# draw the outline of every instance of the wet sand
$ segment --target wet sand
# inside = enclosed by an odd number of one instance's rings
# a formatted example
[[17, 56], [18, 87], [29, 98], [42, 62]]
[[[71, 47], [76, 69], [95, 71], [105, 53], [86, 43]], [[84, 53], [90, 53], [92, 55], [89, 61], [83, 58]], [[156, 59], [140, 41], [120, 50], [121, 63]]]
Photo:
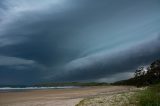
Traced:
[[41, 90], [37, 90], [21, 92], [6, 92], [0, 93], [0, 106], [74, 106], [80, 102], [83, 98], [85, 98], [98, 95], [111, 95], [117, 93], [123, 92], [127, 92], [133, 89], [135, 87], [125, 86], [99, 86], [97, 87], [88, 87], [80, 88], [62, 89], [57, 89]]

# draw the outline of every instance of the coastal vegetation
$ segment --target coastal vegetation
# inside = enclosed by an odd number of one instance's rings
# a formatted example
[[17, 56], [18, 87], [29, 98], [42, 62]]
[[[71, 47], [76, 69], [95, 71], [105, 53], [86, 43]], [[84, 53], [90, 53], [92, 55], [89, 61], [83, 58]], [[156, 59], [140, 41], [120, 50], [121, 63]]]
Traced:
[[129, 98], [132, 98], [132, 101], [135, 106], [160, 106], [160, 60], [157, 60], [155, 61], [148, 66], [147, 68], [142, 66], [143, 67], [138, 68], [135, 72], [135, 74], [134, 78], [131, 78], [127, 80], [119, 81], [112, 84], [114, 85], [134, 85], [138, 87], [146, 87], [146, 89], [142, 90], [141, 90], [137, 92]]
[[134, 89], [136, 90], [132, 90], [129, 92], [120, 93], [109, 95], [98, 95], [94, 97], [92, 97], [86, 98], [79, 102], [76, 106], [160, 106], [160, 84], [155, 84], [157, 85], [153, 85], [149, 87]]
[[153, 85], [144, 90], [139, 92], [134, 95], [138, 102], [138, 106], [160, 106], [160, 84], [155, 84], [157, 85]]
[[112, 95], [99, 95], [95, 97], [87, 98], [79, 102], [80, 103], [75, 106], [160, 106], [160, 60], [156, 60], [147, 67], [143, 67], [143, 66], [139, 68], [135, 71], [135, 76], [132, 78], [126, 80], [118, 81], [114, 83], [111, 84], [114, 85], [127, 85], [137, 86], [138, 88], [129, 92], [125, 93], [119, 93]]
[[160, 60], [156, 60], [147, 67], [142, 66], [135, 71], [135, 76], [132, 78], [126, 80], [118, 81], [112, 84], [115, 85], [134, 85], [138, 87], [148, 86], [151, 85], [155, 84], [160, 83]]

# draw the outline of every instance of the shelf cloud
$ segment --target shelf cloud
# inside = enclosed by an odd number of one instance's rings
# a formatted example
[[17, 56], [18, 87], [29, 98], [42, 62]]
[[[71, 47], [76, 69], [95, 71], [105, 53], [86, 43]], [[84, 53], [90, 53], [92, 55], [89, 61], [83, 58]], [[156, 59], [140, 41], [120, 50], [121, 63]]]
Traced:
[[119, 1], [115, 0], [104, 0], [100, 1], [94, 0], [31, 0], [1, 0], [0, 3], [0, 77], [0, 84], [27, 84], [50, 81], [62, 82], [69, 81], [103, 81], [110, 82], [122, 79], [122, 74], [126, 78], [130, 77], [133, 72], [141, 65], [147, 65], [160, 57], [160, 13], [160, 0], [133, 0], [135, 1], [123, 0]]

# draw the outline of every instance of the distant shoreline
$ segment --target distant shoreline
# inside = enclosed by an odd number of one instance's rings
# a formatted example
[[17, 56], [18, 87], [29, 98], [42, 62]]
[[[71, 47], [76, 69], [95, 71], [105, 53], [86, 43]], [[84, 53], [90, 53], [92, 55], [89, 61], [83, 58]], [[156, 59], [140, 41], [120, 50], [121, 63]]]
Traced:
[[34, 90], [43, 90], [56, 89], [69, 89], [76, 88], [80, 88], [80, 86], [57, 86], [53, 87], [0, 87], [0, 92], [15, 92], [13, 91], [18, 92], [22, 91], [23, 93], [23, 91]]

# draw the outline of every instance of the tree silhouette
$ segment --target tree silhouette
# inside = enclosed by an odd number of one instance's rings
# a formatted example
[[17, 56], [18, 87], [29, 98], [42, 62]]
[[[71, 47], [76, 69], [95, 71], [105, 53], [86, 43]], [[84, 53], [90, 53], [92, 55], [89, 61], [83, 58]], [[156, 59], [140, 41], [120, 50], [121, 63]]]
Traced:
[[136, 85], [137, 87], [151, 85], [151, 84], [155, 84], [160, 82], [160, 60], [158, 60], [154, 61], [154, 62], [150, 64], [150, 66], [146, 68], [143, 66], [139, 67], [135, 72], [134, 77], [127, 80], [124, 80], [116, 82], [115, 84], [128, 85]]
[[147, 69], [147, 72], [145, 72], [145, 68], [144, 67], [140, 67], [140, 68], [136, 70], [134, 80], [135, 78], [136, 85], [139, 86], [147, 85], [154, 84], [160, 82], [160, 60], [157, 60], [152, 63], [151, 64]]
[[150, 66], [149, 71], [148, 69], [147, 75], [149, 78], [149, 79], [152, 83], [156, 83], [156, 82], [160, 81], [160, 60], [157, 60], [153, 62]]
[[135, 72], [135, 76], [136, 78], [142, 76], [146, 75], [145, 74], [145, 68], [142, 66], [138, 68]]

